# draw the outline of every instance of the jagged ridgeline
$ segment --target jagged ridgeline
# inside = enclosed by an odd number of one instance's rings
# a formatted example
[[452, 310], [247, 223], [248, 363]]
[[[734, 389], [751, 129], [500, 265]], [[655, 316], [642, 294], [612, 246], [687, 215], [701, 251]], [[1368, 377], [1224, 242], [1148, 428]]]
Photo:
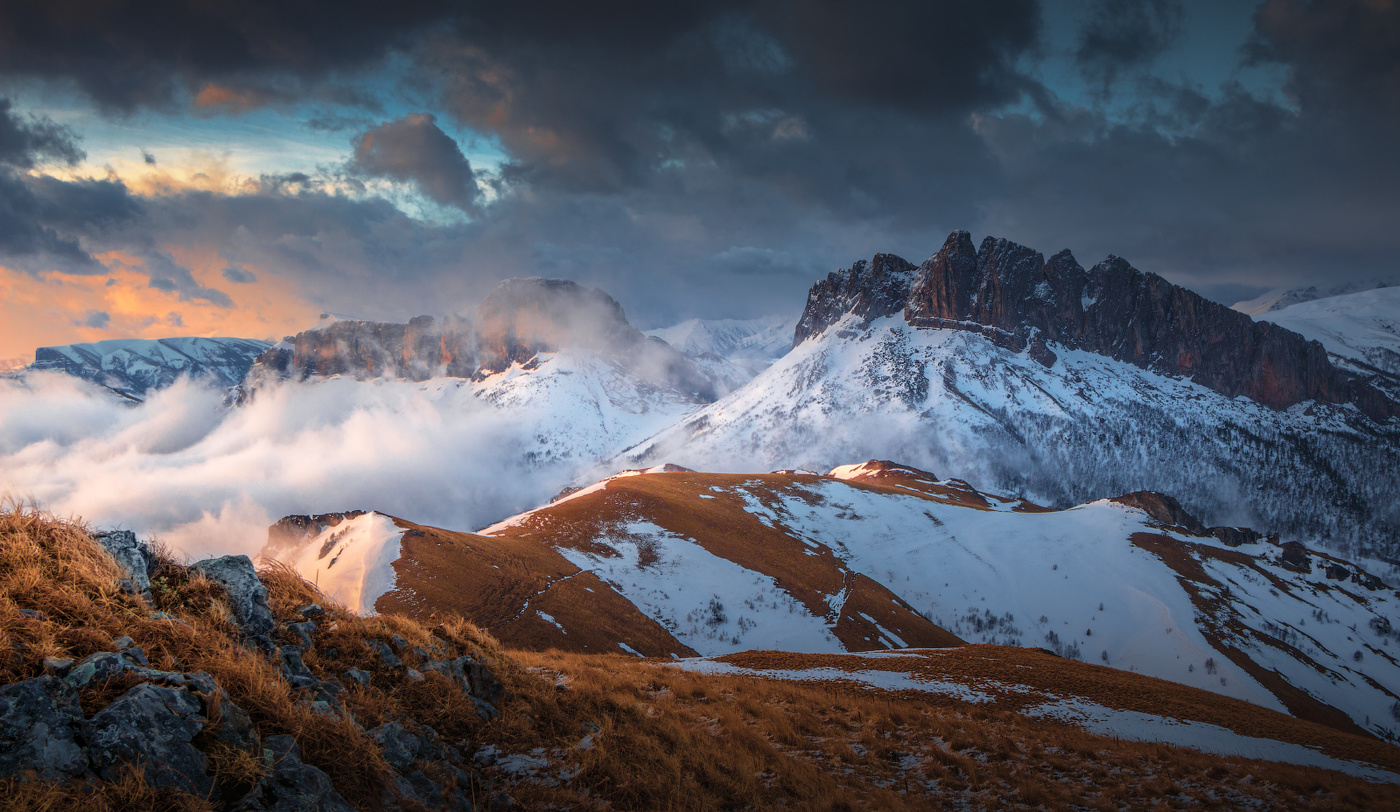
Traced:
[[1335, 367], [1322, 345], [1269, 322], [1258, 322], [1112, 256], [1086, 271], [1067, 250], [1048, 258], [1025, 246], [989, 237], [978, 246], [961, 230], [920, 265], [883, 253], [815, 283], [795, 333], [794, 350], [725, 401], [699, 410], [621, 457], [626, 466], [673, 462], [703, 470], [826, 469], [851, 459], [893, 457], [936, 470], [952, 471], [980, 488], [1003, 491], [1061, 507], [1138, 490], [1168, 492], [1211, 524], [1242, 524], [1358, 554], [1394, 556], [1400, 549], [1400, 404], [1387, 393], [1383, 373], [1360, 375]]
[[362, 377], [390, 377], [421, 381], [440, 376], [480, 379], [520, 363], [528, 368], [540, 352], [554, 352], [564, 347], [594, 350], [615, 358], [630, 368], [648, 373], [658, 384], [710, 401], [716, 397], [715, 385], [692, 361], [660, 340], [650, 339], [627, 322], [622, 306], [605, 293], [566, 280], [527, 278], [505, 280], [481, 303], [474, 320], [458, 317], [439, 321], [430, 316], [414, 317], [407, 324], [351, 320], [300, 333], [259, 355], [249, 376], [253, 384], [268, 376], [301, 380], [311, 377], [347, 374]]

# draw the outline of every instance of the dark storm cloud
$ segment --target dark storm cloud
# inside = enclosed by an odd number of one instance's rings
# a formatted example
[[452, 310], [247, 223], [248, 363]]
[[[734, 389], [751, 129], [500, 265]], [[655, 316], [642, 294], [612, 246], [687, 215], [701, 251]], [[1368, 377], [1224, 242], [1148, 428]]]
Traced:
[[443, 205], [454, 206], [468, 212], [473, 211], [480, 194], [472, 168], [457, 143], [437, 126], [435, 117], [430, 114], [410, 114], [399, 120], [385, 123], [362, 133], [353, 140], [352, 170], [370, 177], [385, 177], [412, 183], [425, 195]]
[[986, 201], [985, 227], [1052, 251], [1068, 246], [1090, 262], [1110, 251], [1207, 292], [1247, 283], [1262, 287], [1317, 283], [1334, 278], [1396, 277], [1400, 244], [1400, 164], [1394, 148], [1400, 136], [1400, 5], [1359, 2], [1328, 3], [1268, 2], [1259, 8], [1250, 55], [1255, 64], [1275, 64], [1286, 70], [1287, 105], [1227, 83], [1217, 95], [1161, 81], [1137, 84], [1140, 119], [1117, 122], [1091, 110], [1047, 110], [1044, 122], [1024, 116], [987, 117], [979, 126], [1002, 159], [1010, 192]]
[[1122, 70], [1149, 65], [1181, 36], [1185, 19], [1185, 7], [1179, 0], [1094, 0], [1089, 9], [1087, 18], [1079, 34], [1074, 56], [1076, 64], [1090, 83], [1105, 87], [1112, 84]]
[[7, 98], [0, 98], [0, 165], [23, 169], [29, 169], [42, 162], [49, 161], [71, 165], [80, 162], [86, 156], [76, 144], [76, 136], [71, 129], [58, 125], [46, 118], [22, 117], [12, 109], [12, 102]]
[[[722, 160], [753, 145], [745, 126], [766, 116], [785, 123], [787, 135], [820, 138], [824, 118], [839, 126], [850, 117], [894, 113], [943, 125], [971, 110], [1009, 102], [1031, 84], [1015, 65], [1034, 45], [1040, 23], [1037, 5], [1029, 0], [928, 4], [758, 1], [749, 3], [682, 5], [645, 15], [592, 18], [589, 6], [538, 22], [533, 7], [504, 4], [428, 42], [419, 54], [424, 74], [438, 78], [447, 110], [471, 127], [497, 135], [514, 159], [507, 178], [572, 191], [612, 191], [651, 183], [659, 170], [685, 163]], [[846, 143], [828, 139], [821, 150], [823, 161], [839, 160]]]
[[128, 211], [123, 191], [113, 195], [114, 185], [101, 182], [64, 183], [41, 175], [37, 177], [20, 172], [47, 163], [74, 165], [84, 158], [71, 130], [42, 117], [22, 116], [12, 109], [10, 99], [0, 98], [0, 256], [22, 267], [41, 270], [46, 264], [79, 273], [97, 273], [102, 269], [80, 244], [79, 237], [123, 217]]
[[[687, 3], [414, 4], [404, 16], [368, 3], [319, 11], [270, 3], [218, 6], [164, 0], [152, 6], [95, 6], [94, 20], [61, 25], [51, 5], [5, 4], [0, 16], [0, 75], [67, 78], [111, 111], [168, 105], [182, 93], [200, 94], [207, 113], [304, 98], [309, 124], [354, 135], [352, 172], [333, 179], [303, 172], [263, 178], [255, 191], [234, 195], [191, 192], [134, 202], [119, 183], [101, 188], [12, 177], [35, 201], [71, 196], [108, 205], [39, 205], [46, 231], [26, 231], [35, 252], [123, 247], [153, 261], [150, 280], [192, 298], [219, 296], [158, 261], [165, 244], [213, 245], [233, 270], [285, 275], [326, 310], [397, 318], [468, 303], [505, 275], [567, 276], [611, 291], [640, 322], [796, 310], [811, 278], [881, 250], [922, 260], [956, 227], [1009, 237], [1050, 252], [1069, 247], [1088, 264], [1111, 252], [1210, 294], [1334, 275], [1393, 274], [1400, 247], [1396, 142], [1400, 141], [1400, 42], [1396, 3], [1271, 0], [1260, 7], [1245, 59], [1285, 74], [1284, 99], [1227, 80], [1202, 87], [1165, 74], [1166, 54], [1178, 55], [1205, 0], [1097, 0], [1064, 43], [1044, 43], [1039, 6], [1029, 1], [864, 4], [781, 0]], [[352, 74], [393, 51], [412, 69], [396, 93], [438, 116], [390, 121], [353, 87], [334, 97], [327, 79]], [[367, 194], [372, 176], [414, 184], [426, 197], [470, 212], [470, 222], [446, 225], [415, 220]], [[444, 129], [450, 119], [491, 139], [508, 157], [498, 172], [477, 173]], [[1056, 50], [1090, 82], [1092, 94], [1041, 84], [1039, 65]]]
[[198, 0], [9, 0], [0, 4], [0, 73], [10, 76], [71, 81], [104, 109], [118, 111], [171, 105], [186, 93], [199, 93], [211, 84], [214, 88], [206, 103], [236, 108], [240, 99], [271, 100], [288, 96], [339, 71], [359, 69], [379, 58], [408, 34], [442, 17], [446, 0], [287, 2], [280, 0], [241, 0], [237, 2], [205, 2]]

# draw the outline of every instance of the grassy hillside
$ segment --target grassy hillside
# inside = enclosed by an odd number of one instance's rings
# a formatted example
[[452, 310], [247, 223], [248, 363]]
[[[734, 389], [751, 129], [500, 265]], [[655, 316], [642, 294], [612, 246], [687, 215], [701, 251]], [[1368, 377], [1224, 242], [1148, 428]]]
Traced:
[[[272, 644], [297, 647], [316, 686], [296, 688], [264, 643], [245, 636], [225, 588], [168, 555], [156, 555], [149, 600], [122, 587], [123, 571], [83, 526], [24, 509], [0, 511], [0, 695], [47, 673], [73, 682], [90, 655], [140, 648], [150, 667], [85, 682], [76, 690], [85, 726], [152, 681], [205, 672], [224, 693], [205, 691], [192, 746], [206, 757], [210, 790], [201, 796], [170, 786], [157, 764], [133, 762], [106, 773], [45, 780], [35, 774], [0, 777], [0, 809], [233, 809], [290, 792], [279, 736], [294, 736], [303, 763], [323, 773], [349, 806], [359, 810], [440, 808], [711, 809], [923, 808], [952, 805], [980, 808], [1139, 807], [1150, 797], [1161, 807], [1380, 808], [1400, 804], [1398, 789], [1321, 769], [1206, 755], [1196, 751], [1092, 735], [1070, 724], [1027, 716], [1011, 705], [981, 703], [920, 691], [886, 691], [828, 675], [804, 681], [754, 673], [700, 673], [630, 656], [504, 651], [495, 640], [458, 616], [429, 625], [394, 614], [354, 617], [285, 568], [260, 571], [275, 622]], [[1208, 719], [1210, 701], [1178, 686], [1051, 657], [969, 646], [944, 665], [938, 679], [986, 682], [1015, 672], [1061, 686], [1121, 679], [1138, 701], [1176, 703], [1183, 717]], [[475, 658], [503, 687], [490, 714], [481, 712], [481, 698], [427, 665], [459, 657]], [[1400, 762], [1389, 745], [1317, 727], [1327, 751], [1395, 768]], [[394, 721], [424, 746], [409, 760], [381, 732]], [[720, 666], [795, 669], [832, 664], [755, 657]], [[0, 765], [26, 742], [6, 739], [0, 717]], [[248, 730], [228, 737], [240, 710], [247, 714]], [[1273, 713], [1267, 725], [1308, 725]], [[324, 690], [335, 679], [345, 688], [328, 702]], [[364, 686], [346, 675], [363, 672]]]

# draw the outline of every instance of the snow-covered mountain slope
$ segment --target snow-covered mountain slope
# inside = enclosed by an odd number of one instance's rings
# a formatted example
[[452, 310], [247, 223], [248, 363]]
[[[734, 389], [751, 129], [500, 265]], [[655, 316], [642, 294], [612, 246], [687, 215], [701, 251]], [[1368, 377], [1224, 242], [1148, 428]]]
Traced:
[[522, 426], [528, 426], [535, 443], [519, 450], [530, 460], [541, 465], [556, 463], [575, 467], [592, 466], [669, 425], [704, 404], [700, 398], [660, 384], [617, 357], [585, 349], [566, 349], [556, 352], [540, 352], [527, 363], [513, 363], [503, 371], [475, 380], [436, 378], [424, 384], [429, 392], [467, 391], [517, 419]]
[[[1392, 710], [1400, 700], [1400, 635], [1392, 625], [1400, 595], [1346, 562], [1291, 544], [1282, 547], [1235, 528], [1205, 529], [1169, 499], [1148, 492], [1059, 511], [977, 492], [964, 483], [885, 463], [839, 468], [830, 477], [807, 474], [725, 475], [675, 471], [617, 476], [481, 532], [506, 542], [543, 544], [611, 587], [689, 647], [706, 655], [753, 649], [832, 652], [930, 645], [915, 637], [950, 632], [969, 642], [1047, 648], [1061, 656], [1160, 677], [1344, 729], [1360, 728], [1393, 739], [1400, 722]], [[936, 631], [920, 625], [911, 610], [936, 623]], [[575, 628], [564, 622], [559, 642]]]
[[92, 381], [126, 395], [140, 397], [151, 390], [167, 387], [180, 376], [207, 377], [224, 388], [241, 382], [256, 357], [271, 346], [271, 342], [238, 338], [181, 337], [160, 339], [116, 339], [90, 343], [45, 347], [36, 350], [35, 362], [26, 369], [59, 371]]
[[741, 320], [729, 319], [692, 319], [670, 327], [648, 331], [647, 335], [663, 339], [675, 349], [692, 356], [711, 354], [732, 360], [747, 359], [771, 361], [785, 355], [791, 348], [797, 318], [774, 315], [756, 319]]
[[1309, 301], [1261, 314], [1257, 318], [1275, 323], [1322, 343], [1330, 354], [1355, 361], [1400, 377], [1400, 287], [1384, 287]]
[[1231, 309], [1253, 316], [1259, 316], [1288, 308], [1302, 303], [1374, 289], [1387, 287], [1395, 283], [1378, 280], [1367, 280], [1323, 287], [1311, 286], [1304, 288], [1279, 288], [1271, 290], [1253, 299], [1241, 301], [1231, 305]]
[[983, 490], [1013, 493], [1047, 504], [1067, 506], [1137, 490], [1168, 492], [1210, 523], [1247, 525], [1344, 549], [1394, 551], [1400, 531], [1400, 425], [1377, 425], [1350, 406], [1304, 403], [1279, 411], [1241, 397], [1229, 398], [1188, 380], [1165, 376], [1091, 352], [1059, 348], [1050, 367], [977, 331], [910, 326], [900, 315], [870, 320], [850, 313], [791, 352], [736, 393], [699, 410], [620, 457], [616, 467], [638, 467], [669, 461], [699, 470], [746, 471], [792, 468], [826, 470], [849, 459], [897, 458], [931, 470], [951, 471]]
[[299, 546], [287, 562], [325, 594], [333, 596], [352, 611], [362, 614], [373, 613], [376, 600], [395, 587], [395, 575], [392, 565], [401, 555], [401, 541], [404, 531], [397, 526], [392, 518], [376, 513], [363, 513], [345, 518], [335, 525], [326, 527]]
[[[550, 648], [596, 653], [634, 653], [660, 657], [692, 656], [697, 654], [592, 573], [575, 566], [549, 545], [532, 539], [500, 539], [430, 527], [376, 513], [350, 513], [287, 517], [272, 526], [261, 558], [287, 563], [329, 596], [360, 612], [398, 612], [426, 620], [455, 613], [470, 619], [510, 647], [542, 650]], [[337, 556], [351, 562], [351, 569], [337, 573]]]

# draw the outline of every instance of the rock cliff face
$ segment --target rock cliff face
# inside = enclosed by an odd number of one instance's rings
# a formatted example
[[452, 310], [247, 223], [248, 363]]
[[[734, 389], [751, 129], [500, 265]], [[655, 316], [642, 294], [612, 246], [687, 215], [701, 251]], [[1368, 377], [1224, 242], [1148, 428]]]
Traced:
[[415, 317], [406, 324], [365, 321], [344, 321], [296, 335], [260, 355], [254, 367], [255, 373], [299, 380], [317, 376], [344, 375], [422, 380], [441, 376], [479, 379], [519, 364], [529, 366], [537, 354], [571, 348], [602, 352], [659, 384], [709, 401], [715, 398], [715, 384], [686, 357], [658, 339], [649, 339], [629, 323], [621, 306], [605, 293], [565, 280], [529, 278], [505, 280], [480, 304], [474, 323], [460, 317], [441, 322], [430, 316]]
[[1057, 359], [1051, 344], [1094, 352], [1162, 374], [1183, 376], [1230, 397], [1242, 395], [1277, 410], [1308, 400], [1339, 404], [1352, 403], [1377, 423], [1400, 415], [1400, 404], [1330, 363], [1323, 345], [1270, 323], [1259, 322], [1150, 273], [1143, 273], [1114, 255], [1086, 271], [1066, 249], [1046, 260], [1039, 252], [1006, 240], [987, 237], [976, 249], [967, 231], [954, 232], [935, 255], [918, 267], [894, 256], [879, 254], [870, 262], [860, 262], [813, 285], [793, 345], [820, 333], [849, 312], [871, 320], [901, 312], [911, 326], [976, 331], [1000, 346], [1026, 353], [1048, 367]]
[[387, 376], [421, 381], [440, 374], [467, 377], [475, 370], [474, 337], [468, 326], [456, 320], [440, 323], [430, 316], [418, 316], [406, 324], [366, 321], [341, 321], [323, 328], [303, 332], [258, 356], [255, 367], [301, 380], [309, 377], [346, 374], [367, 377]]

